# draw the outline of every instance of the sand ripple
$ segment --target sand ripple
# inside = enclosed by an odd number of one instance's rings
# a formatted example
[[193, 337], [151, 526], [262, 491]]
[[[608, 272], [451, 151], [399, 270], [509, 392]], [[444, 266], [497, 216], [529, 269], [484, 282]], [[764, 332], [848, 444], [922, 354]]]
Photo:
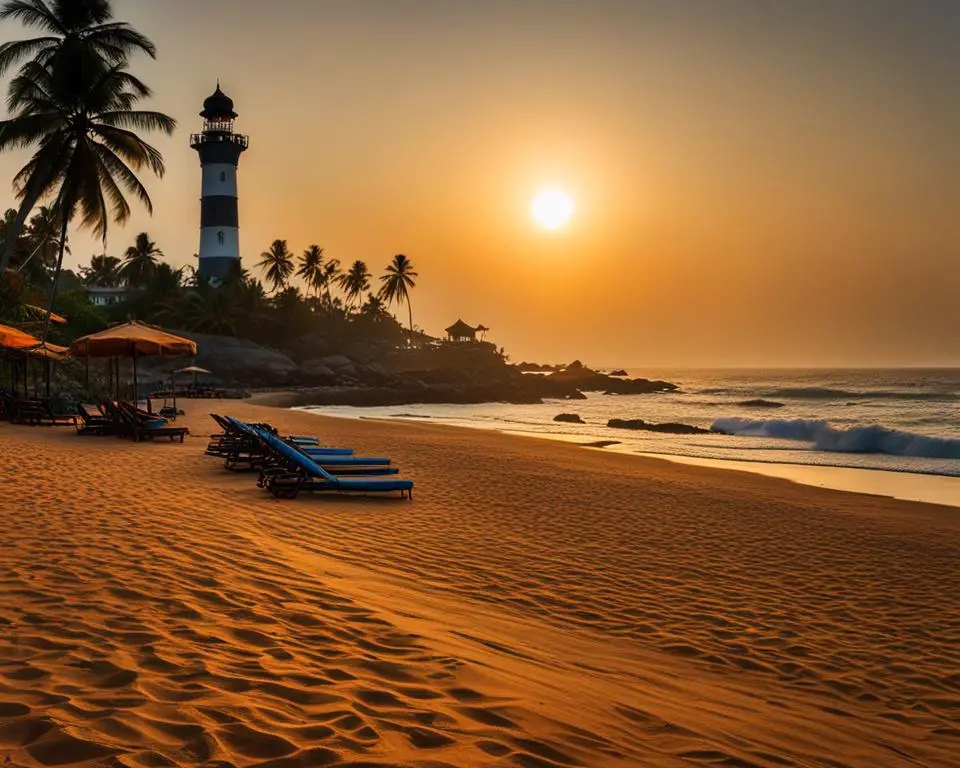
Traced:
[[[729, 474], [660, 466], [494, 435], [317, 420], [317, 428], [336, 429], [338, 440], [393, 456], [419, 486], [415, 501], [316, 499], [277, 502], [256, 489], [252, 477], [222, 472], [197, 438], [180, 445], [141, 445], [0, 425], [0, 455], [9, 471], [0, 480], [0, 753], [14, 766], [455, 766], [838, 766], [960, 765], [960, 529], [941, 515]], [[373, 568], [384, 589], [365, 593], [338, 566]], [[274, 419], [302, 433], [303, 417], [273, 412]]]

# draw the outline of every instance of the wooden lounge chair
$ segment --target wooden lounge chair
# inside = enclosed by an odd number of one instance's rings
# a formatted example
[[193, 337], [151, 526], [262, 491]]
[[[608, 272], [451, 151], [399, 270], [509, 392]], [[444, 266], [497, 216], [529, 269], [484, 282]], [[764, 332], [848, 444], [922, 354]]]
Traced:
[[117, 425], [115, 420], [98, 408], [94, 409], [82, 403], [77, 403], [77, 417], [76, 427], [79, 435], [110, 435], [117, 434]]
[[401, 498], [412, 498], [413, 481], [400, 479], [365, 479], [350, 477], [338, 477], [319, 465], [311, 458], [272, 434], [263, 430], [256, 430], [272, 458], [271, 465], [263, 467], [257, 484], [278, 498], [295, 498], [301, 491], [320, 492], [356, 493], [367, 494], [399, 491]]
[[167, 437], [172, 441], [178, 438], [181, 444], [188, 431], [187, 427], [172, 427], [165, 419], [145, 414], [129, 403], [121, 401], [115, 404], [116, 411], [124, 425], [126, 434], [137, 442], [148, 439], [152, 440], [159, 437]]
[[41, 398], [22, 398], [14, 401], [14, 407], [15, 415], [12, 421], [28, 424], [32, 426], [76, 426], [77, 414], [55, 413], [48, 400]]

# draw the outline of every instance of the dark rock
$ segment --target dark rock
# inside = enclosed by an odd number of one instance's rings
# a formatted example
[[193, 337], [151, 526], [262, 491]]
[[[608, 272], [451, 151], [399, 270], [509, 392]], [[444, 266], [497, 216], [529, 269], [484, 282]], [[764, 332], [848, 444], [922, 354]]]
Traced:
[[581, 424], [585, 423], [578, 414], [570, 413], [561, 413], [554, 417], [553, 421], [557, 422], [576, 423]]
[[626, 420], [622, 419], [612, 419], [608, 421], [607, 426], [613, 428], [637, 430], [674, 434], [710, 434], [712, 430], [702, 428], [687, 424], [667, 422], [668, 423], [652, 423], [639, 419]]
[[230, 337], [175, 330], [175, 334], [192, 339], [198, 346], [198, 354], [193, 361], [195, 365], [208, 369], [223, 382], [233, 382], [247, 386], [272, 386], [292, 383], [296, 379], [297, 365], [287, 355], [247, 340]]
[[622, 369], [616, 369], [611, 371], [609, 375], [611, 376], [626, 377], [628, 374], [626, 370]]
[[592, 442], [584, 443], [580, 443], [581, 447], [603, 448], [614, 445], [621, 444], [621, 441], [611, 440], [601, 440]]
[[597, 372], [585, 366], [579, 361], [574, 361], [563, 370], [549, 374], [543, 378], [550, 380], [574, 385], [580, 391], [600, 391], [610, 394], [643, 394], [657, 392], [671, 391], [677, 389], [677, 385], [662, 381], [653, 381], [641, 378], [633, 379], [619, 378]]
[[745, 407], [779, 408], [784, 407], [784, 403], [762, 399], [754, 399], [750, 400], [742, 401], [736, 404]]
[[515, 365], [514, 367], [522, 372], [549, 372], [563, 370], [566, 366], [562, 364], [555, 365], [547, 364], [542, 364], [527, 362], [522, 362]]

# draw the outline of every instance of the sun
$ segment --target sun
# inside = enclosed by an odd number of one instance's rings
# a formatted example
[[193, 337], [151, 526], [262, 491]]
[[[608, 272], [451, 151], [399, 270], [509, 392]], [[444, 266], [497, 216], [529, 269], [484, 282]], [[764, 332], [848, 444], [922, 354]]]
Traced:
[[567, 192], [559, 188], [550, 188], [539, 192], [531, 201], [530, 212], [533, 219], [539, 226], [549, 230], [557, 230], [565, 227], [569, 222], [574, 212], [575, 207], [573, 199]]

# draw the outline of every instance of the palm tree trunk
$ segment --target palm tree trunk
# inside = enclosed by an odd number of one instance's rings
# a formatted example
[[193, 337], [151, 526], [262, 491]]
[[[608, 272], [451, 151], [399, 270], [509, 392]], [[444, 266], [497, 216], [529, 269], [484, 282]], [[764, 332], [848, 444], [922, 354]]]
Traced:
[[63, 210], [58, 258], [50, 293], [44, 327], [41, 339], [45, 344], [50, 325], [53, 304], [56, 298], [62, 266], [65, 249], [70, 211], [65, 207]]
[[412, 307], [410, 301], [409, 296], [407, 296], [409, 319], [410, 333], [409, 344], [412, 348], [414, 335], [412, 319]]

